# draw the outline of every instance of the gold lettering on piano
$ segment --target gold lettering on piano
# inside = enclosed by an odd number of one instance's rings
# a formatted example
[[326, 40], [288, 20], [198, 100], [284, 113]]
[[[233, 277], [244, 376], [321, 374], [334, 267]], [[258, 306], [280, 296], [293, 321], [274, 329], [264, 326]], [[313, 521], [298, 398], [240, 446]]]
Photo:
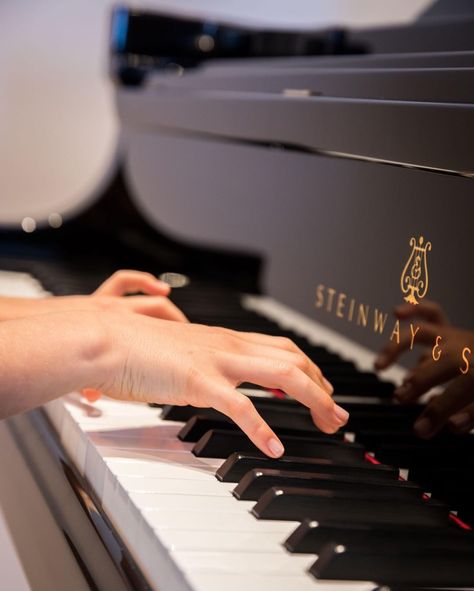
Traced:
[[424, 298], [428, 290], [428, 285], [429, 281], [427, 263], [427, 251], [431, 251], [431, 242], [424, 243], [424, 237], [420, 236], [417, 241], [415, 237], [411, 238], [409, 243], [412, 248], [412, 251], [401, 274], [400, 285], [402, 293], [406, 294], [405, 301], [415, 305], [419, 303], [418, 299], [420, 300]]
[[375, 308], [374, 315], [374, 331], [380, 333], [378, 334], [382, 334], [384, 330], [388, 315], [388, 314], [380, 312], [377, 308]]
[[413, 350], [414, 343], [415, 337], [418, 332], [420, 329], [419, 325], [415, 330], [415, 328], [413, 324], [411, 322], [410, 324], [411, 341], [410, 344], [410, 350]]
[[432, 357], [434, 361], [438, 361], [440, 359], [442, 352], [440, 345], [440, 343], [442, 339], [441, 335], [438, 335], [435, 340], [435, 344], [432, 349]]
[[336, 314], [339, 318], [344, 318], [344, 315], [343, 310], [345, 305], [346, 295], [346, 294], [342, 293], [339, 293], [337, 301]]
[[397, 319], [394, 325], [390, 338], [391, 342], [393, 339], [395, 335], [397, 344], [400, 344], [400, 323], [398, 319]]
[[463, 351], [462, 352], [462, 361], [464, 362], [464, 366], [463, 366], [459, 368], [461, 373], [463, 374], [467, 374], [469, 370], [470, 366], [470, 363], [468, 358], [467, 355], [471, 355], [472, 353], [471, 349], [468, 347], [464, 347]]
[[[363, 328], [372, 327], [376, 334], [383, 335], [389, 315], [376, 307], [373, 310], [373, 326], [369, 321], [372, 309], [370, 305], [359, 302], [353, 297], [349, 299], [347, 294], [320, 283], [316, 288], [315, 308], [320, 309], [325, 309], [327, 313], [333, 313], [338, 318], [352, 323], [355, 319], [356, 324]], [[431, 242], [425, 242], [423, 235], [417, 238], [412, 237], [409, 242], [412, 249], [411, 253], [403, 269], [400, 281], [400, 286], [406, 302], [416, 305], [424, 298], [428, 290], [429, 281], [427, 263], [427, 254], [432, 248]], [[470, 359], [472, 352], [471, 347], [465, 346], [461, 352], [462, 365], [458, 368], [461, 374], [467, 374], [470, 368]], [[439, 361], [442, 355], [442, 335], [437, 335], [431, 351], [431, 356], [434, 362]], [[396, 344], [400, 345], [401, 335], [400, 320], [396, 318], [390, 336], [390, 341], [396, 340]], [[409, 325], [410, 335], [410, 351], [414, 348], [416, 338], [421, 326], [415, 326], [411, 321]], [[422, 338], [423, 343], [427, 340]]]
[[357, 324], [362, 326], [367, 327], [368, 318], [369, 310], [369, 305], [367, 305], [359, 304], [358, 311], [357, 320]]
[[[386, 329], [389, 314], [377, 307], [373, 308], [368, 304], [360, 302], [355, 298], [349, 296], [344, 292], [340, 292], [336, 289], [322, 284], [316, 286], [315, 308], [320, 309], [350, 323], [354, 323], [362, 328], [368, 328], [377, 334], [383, 335]], [[469, 370], [472, 351], [469, 347], [465, 346], [460, 353], [462, 364], [458, 370], [465, 375]], [[431, 356], [434, 361], [439, 361], [442, 354], [442, 336], [438, 334], [431, 350]], [[390, 340], [396, 342], [399, 346], [401, 339], [401, 327], [399, 319], [395, 319], [393, 325], [389, 324], [391, 327]], [[410, 322], [407, 326], [410, 332], [410, 350], [414, 349], [415, 342], [420, 331], [421, 327]]]

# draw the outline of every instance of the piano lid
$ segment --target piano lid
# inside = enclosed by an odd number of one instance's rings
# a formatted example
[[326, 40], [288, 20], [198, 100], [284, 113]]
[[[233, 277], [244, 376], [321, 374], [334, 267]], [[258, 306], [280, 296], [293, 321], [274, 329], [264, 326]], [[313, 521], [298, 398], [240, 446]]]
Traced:
[[[117, 100], [126, 140], [126, 172], [138, 207], [154, 225], [184, 239], [217, 246], [225, 245], [261, 254], [265, 261], [264, 286], [267, 293], [377, 351], [386, 332], [392, 331], [392, 309], [408, 297], [402, 275], [412, 252], [423, 252], [429, 290], [424, 296], [442, 303], [454, 324], [474, 328], [471, 275], [472, 259], [467, 242], [474, 216], [473, 191], [474, 74], [471, 51], [422, 53], [417, 56], [355, 56], [339, 58], [354, 62], [341, 68], [330, 68], [335, 57], [305, 58], [274, 60], [239, 61], [234, 65], [210, 64], [179, 76], [154, 72], [140, 89], [117, 88]], [[377, 57], [378, 67], [363, 65]], [[393, 67], [383, 70], [384, 61]]]

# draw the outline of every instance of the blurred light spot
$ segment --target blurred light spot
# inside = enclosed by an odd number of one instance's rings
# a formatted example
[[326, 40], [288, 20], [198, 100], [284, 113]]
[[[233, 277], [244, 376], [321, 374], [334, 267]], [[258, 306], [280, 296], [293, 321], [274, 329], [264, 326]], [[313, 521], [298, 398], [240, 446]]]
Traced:
[[51, 228], [58, 228], [62, 226], [63, 221], [62, 216], [58, 213], [51, 213], [48, 217], [48, 222]]
[[35, 219], [34, 219], [30, 217], [24, 217], [21, 223], [21, 226], [24, 232], [29, 233], [31, 233], [35, 231], [37, 226]]
[[184, 287], [190, 283], [190, 279], [185, 275], [178, 273], [171, 272], [167, 272], [160, 275], [159, 279], [169, 284], [173, 288], [179, 288]]
[[209, 52], [213, 50], [215, 45], [214, 40], [210, 35], [202, 35], [197, 38], [197, 47], [203, 52]]

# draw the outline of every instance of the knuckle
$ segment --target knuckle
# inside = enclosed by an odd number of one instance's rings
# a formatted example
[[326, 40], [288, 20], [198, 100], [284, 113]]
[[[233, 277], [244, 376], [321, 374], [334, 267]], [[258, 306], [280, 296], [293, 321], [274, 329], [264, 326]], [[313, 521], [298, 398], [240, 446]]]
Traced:
[[278, 343], [280, 347], [286, 350], [291, 351], [295, 350], [297, 348], [296, 346], [290, 338], [286, 337], [278, 337]]
[[309, 360], [305, 355], [301, 353], [302, 354], [297, 354], [297, 356], [295, 362], [296, 367], [302, 371], [306, 373], [309, 369], [310, 364]]
[[232, 398], [229, 404], [229, 409], [232, 415], [232, 416], [239, 417], [249, 414], [253, 409], [253, 405], [249, 398], [240, 395]]

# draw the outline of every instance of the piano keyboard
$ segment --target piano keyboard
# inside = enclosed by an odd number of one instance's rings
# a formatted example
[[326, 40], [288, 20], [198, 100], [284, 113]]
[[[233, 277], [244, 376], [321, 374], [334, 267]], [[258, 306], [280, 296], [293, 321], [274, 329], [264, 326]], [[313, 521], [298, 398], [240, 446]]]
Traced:
[[[245, 297], [242, 310], [238, 298], [218, 297], [223, 305], [217, 309], [209, 291], [200, 299], [184, 290], [173, 296], [194, 321], [224, 324], [230, 327], [291, 335], [330, 372], [338, 394], [352, 415], [343, 435], [328, 436], [311, 429], [308, 412], [288, 399], [276, 400], [249, 385], [246, 389], [263, 415], [283, 438], [291, 454], [279, 461], [266, 458], [250, 447], [227, 419], [213, 410], [166, 406], [158, 408], [103, 399], [90, 406], [75, 393], [50, 403], [44, 408], [73, 464], [90, 484], [107, 515], [153, 588], [177, 591], [258, 590], [371, 591], [379, 584], [428, 588], [462, 587], [474, 589], [474, 547], [467, 522], [473, 520], [472, 500], [473, 438], [455, 438], [445, 434], [432, 443], [416, 441], [410, 431], [417, 409], [389, 405], [390, 382], [382, 382], [370, 373], [372, 354], [268, 298]], [[22, 275], [16, 283], [25, 295], [41, 295], [38, 285]], [[8, 278], [10, 290], [16, 278], [0, 274], [0, 283]], [[397, 478], [402, 467], [409, 481]], [[391, 378], [398, 379], [400, 370], [393, 370]]]

